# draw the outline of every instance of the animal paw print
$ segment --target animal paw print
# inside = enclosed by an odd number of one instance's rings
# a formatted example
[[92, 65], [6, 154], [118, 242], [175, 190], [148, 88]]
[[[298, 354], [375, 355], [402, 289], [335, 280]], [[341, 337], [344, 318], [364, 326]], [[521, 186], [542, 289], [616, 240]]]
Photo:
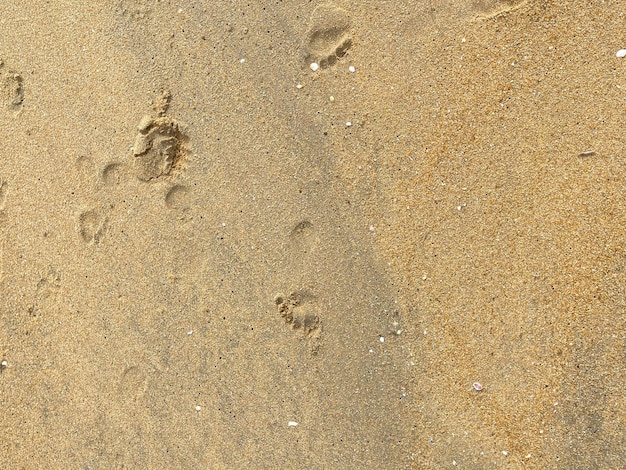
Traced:
[[315, 62], [322, 68], [327, 68], [333, 65], [341, 58], [345, 55], [352, 45], [351, 26], [351, 22], [348, 13], [344, 10], [332, 4], [324, 4], [319, 6], [313, 11], [309, 24], [309, 29], [306, 35], [306, 59], [309, 64]]

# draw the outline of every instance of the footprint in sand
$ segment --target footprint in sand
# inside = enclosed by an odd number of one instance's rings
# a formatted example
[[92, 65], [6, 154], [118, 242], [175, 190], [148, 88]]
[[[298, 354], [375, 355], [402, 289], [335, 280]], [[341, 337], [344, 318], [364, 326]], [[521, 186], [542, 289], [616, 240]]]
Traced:
[[181, 171], [188, 152], [186, 145], [188, 139], [185, 133], [183, 124], [165, 115], [170, 99], [170, 93], [165, 91], [159, 99], [155, 107], [156, 117], [146, 116], [142, 119], [138, 127], [139, 132], [136, 138], [133, 150], [137, 171], [137, 177], [144, 182], [175, 174]]
[[326, 68], [332, 66], [341, 58], [345, 55], [352, 45], [351, 24], [350, 17], [346, 11], [332, 4], [328, 3], [319, 6], [314, 9], [309, 22], [309, 28], [306, 34], [305, 48], [307, 65], [315, 61], [322, 68]]
[[33, 303], [27, 309], [31, 317], [39, 317], [45, 312], [52, 313], [58, 306], [61, 289], [61, 276], [59, 272], [53, 268], [49, 268], [47, 275], [40, 278], [36, 288], [35, 298]]
[[111, 162], [107, 163], [100, 173], [100, 178], [105, 187], [114, 188], [120, 185], [125, 179], [127, 175], [127, 170], [125, 164], [115, 162]]
[[119, 384], [119, 392], [122, 399], [131, 402], [135, 402], [143, 396], [147, 388], [147, 377], [140, 367], [136, 366], [126, 368], [122, 375]]
[[88, 244], [96, 244], [101, 241], [106, 231], [108, 219], [101, 208], [94, 208], [81, 213], [78, 218], [78, 229], [81, 239]]
[[189, 200], [190, 194], [190, 190], [187, 186], [181, 185], [175, 185], [169, 189], [165, 197], [165, 203], [167, 208], [171, 209], [175, 209], [183, 211], [188, 210], [190, 205]]
[[474, 9], [477, 13], [477, 19], [486, 19], [495, 17], [515, 10], [525, 5], [528, 0], [476, 0], [473, 4]]
[[24, 98], [23, 79], [21, 75], [17, 72], [5, 69], [3, 61], [0, 58], [0, 104], [4, 107], [11, 110], [18, 111], [21, 109]]
[[5, 208], [7, 192], [8, 192], [8, 185], [6, 181], [4, 181], [0, 176], [0, 211], [3, 211]]
[[[8, 190], [8, 183], [0, 177], [0, 230], [8, 223], [8, 217], [7, 213], [5, 209], [6, 205], [6, 201]], [[1, 263], [2, 259], [2, 243], [3, 241], [0, 237], [0, 263]], [[1, 264], [0, 265], [0, 276], [1, 278], [2, 268]]]
[[312, 352], [316, 353], [319, 347], [319, 342], [321, 338], [322, 323], [320, 318], [317, 300], [310, 292], [304, 290], [300, 290], [291, 293], [287, 296], [280, 294], [275, 297], [274, 301], [280, 315], [291, 328], [292, 330], [300, 333], [304, 339], [313, 339]]
[[311, 254], [317, 247], [319, 243], [319, 238], [316, 230], [312, 223], [308, 220], [301, 220], [292, 230], [289, 235], [290, 246], [298, 253], [302, 255]]

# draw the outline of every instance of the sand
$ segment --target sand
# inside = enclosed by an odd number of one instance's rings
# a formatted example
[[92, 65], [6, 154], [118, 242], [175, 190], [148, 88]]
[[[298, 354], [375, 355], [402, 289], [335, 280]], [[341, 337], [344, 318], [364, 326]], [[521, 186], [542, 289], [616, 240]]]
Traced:
[[0, 324], [1, 468], [421, 469], [458, 468], [612, 469], [626, 467], [625, 369], [626, 245], [624, 104], [626, 61], [615, 54], [626, 45], [621, 2], [556, 2], [549, 0], [313, 1], [196, 1], [144, 0], [25, 2], [0, 2]]

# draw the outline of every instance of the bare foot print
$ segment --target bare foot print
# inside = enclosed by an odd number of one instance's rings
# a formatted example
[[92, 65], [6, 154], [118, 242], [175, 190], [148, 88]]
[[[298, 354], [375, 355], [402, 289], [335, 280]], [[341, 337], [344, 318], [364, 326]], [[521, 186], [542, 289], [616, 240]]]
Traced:
[[133, 148], [137, 170], [137, 177], [143, 181], [153, 180], [180, 172], [187, 155], [186, 143], [188, 139], [184, 132], [184, 125], [165, 115], [170, 99], [169, 93], [164, 93], [160, 98], [155, 109], [157, 117], [145, 116], [141, 121], [138, 128], [139, 132]]
[[185, 210], [189, 208], [189, 188], [183, 185], [175, 185], [169, 189], [165, 197], [165, 203], [167, 208], [172, 209]]
[[527, 3], [527, 0], [476, 0], [473, 5], [478, 14], [477, 19], [486, 19], [495, 17], [515, 10], [523, 6]]
[[314, 354], [318, 351], [321, 338], [322, 325], [316, 298], [309, 291], [296, 291], [287, 296], [280, 294], [276, 296], [274, 300], [279, 313], [292, 330], [300, 333], [304, 339], [312, 340], [311, 349]]
[[3, 61], [0, 58], [0, 103], [5, 107], [11, 110], [18, 111], [21, 109], [24, 98], [23, 79], [21, 75], [17, 72], [5, 69]]
[[147, 386], [147, 377], [140, 367], [136, 366], [131, 366], [124, 371], [120, 380], [119, 387], [119, 391], [122, 398], [123, 399], [130, 402], [134, 402], [140, 399], [145, 393]]
[[91, 209], [80, 214], [78, 220], [78, 229], [80, 237], [85, 243], [90, 244], [94, 243], [96, 244], [100, 242], [105, 233], [108, 220], [101, 209]]
[[112, 162], [114, 163], [108, 163], [100, 173], [101, 179], [105, 186], [110, 187], [115, 187], [120, 185], [124, 181], [126, 174], [126, 169], [124, 164], [118, 163]]
[[344, 10], [332, 4], [329, 3], [318, 6], [313, 12], [309, 24], [309, 30], [307, 31], [305, 47], [307, 64], [314, 62], [318, 63], [321, 68], [326, 68], [333, 65], [341, 58], [345, 55], [352, 44], [351, 27], [351, 22], [348, 13]]
[[8, 190], [8, 185], [6, 181], [4, 181], [0, 176], [0, 211], [3, 211], [5, 208], [6, 198]]

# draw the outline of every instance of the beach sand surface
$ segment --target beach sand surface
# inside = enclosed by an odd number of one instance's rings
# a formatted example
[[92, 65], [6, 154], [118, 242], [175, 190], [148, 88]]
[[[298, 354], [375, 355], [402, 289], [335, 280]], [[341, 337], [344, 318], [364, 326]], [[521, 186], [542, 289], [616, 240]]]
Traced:
[[0, 395], [2, 399], [0, 461], [1, 468], [421, 469], [458, 468], [612, 469], [626, 467], [625, 329], [626, 289], [625, 124], [626, 61], [615, 54], [626, 45], [622, 2], [527, 0], [336, 1], [138, 0], [27, 2], [12, 0], [0, 3]]

